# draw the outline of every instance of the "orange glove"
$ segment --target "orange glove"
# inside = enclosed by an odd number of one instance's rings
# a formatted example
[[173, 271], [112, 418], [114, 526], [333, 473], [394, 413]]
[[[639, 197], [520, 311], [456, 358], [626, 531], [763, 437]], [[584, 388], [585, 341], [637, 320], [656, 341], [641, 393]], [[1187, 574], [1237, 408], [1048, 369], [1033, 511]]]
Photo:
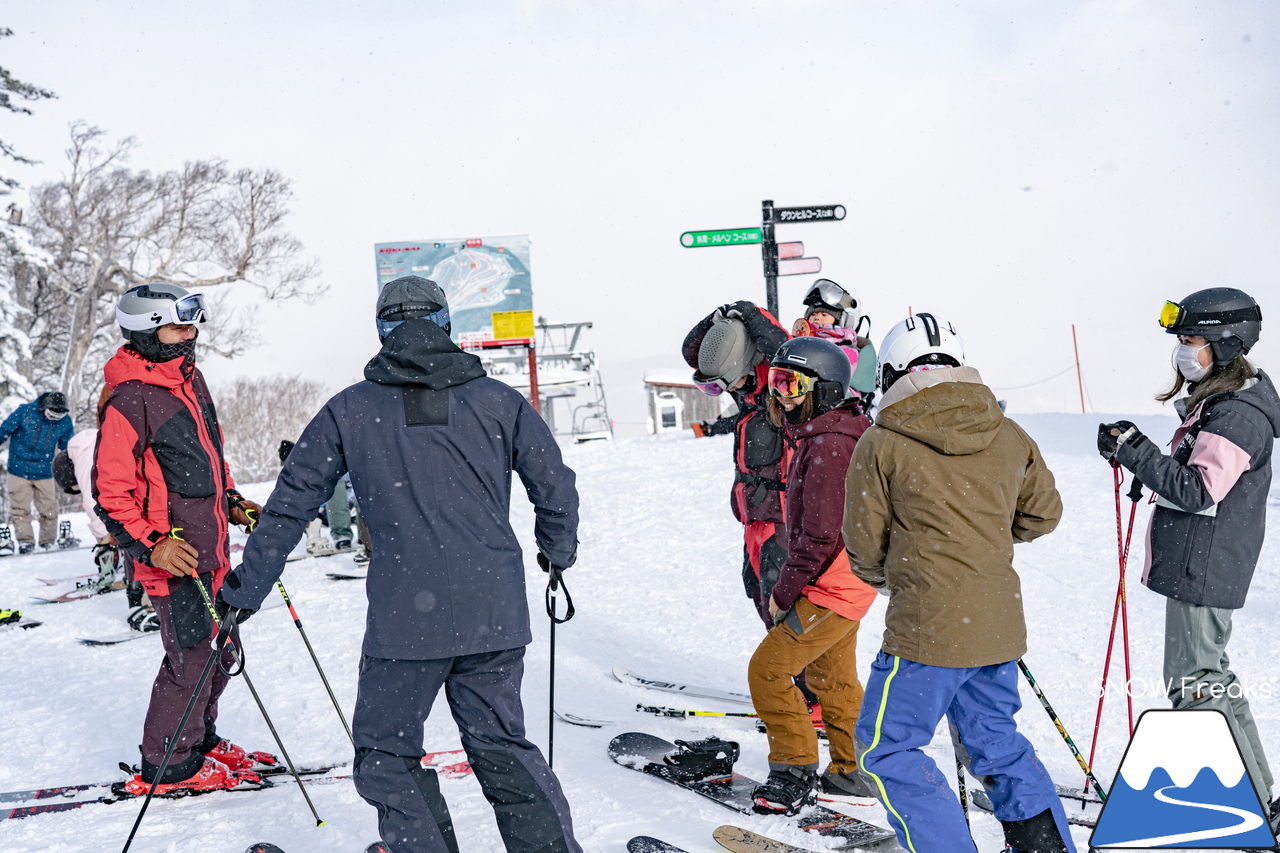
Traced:
[[260, 517], [262, 509], [260, 505], [246, 499], [243, 499], [233, 505], [229, 514], [229, 518], [232, 523], [251, 529]]
[[163, 569], [178, 577], [195, 575], [199, 552], [183, 540], [176, 538], [165, 538], [152, 548], [148, 561], [152, 566]]
[[689, 425], [696, 437], [706, 437], [708, 433], [705, 427], [700, 422], [694, 422]]

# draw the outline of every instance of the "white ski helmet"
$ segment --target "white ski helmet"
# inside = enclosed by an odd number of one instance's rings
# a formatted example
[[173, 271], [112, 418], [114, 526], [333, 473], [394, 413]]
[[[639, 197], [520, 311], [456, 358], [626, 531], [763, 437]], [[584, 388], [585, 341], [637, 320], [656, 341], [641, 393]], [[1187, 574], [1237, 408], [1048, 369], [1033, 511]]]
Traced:
[[864, 315], [861, 310], [860, 301], [856, 296], [832, 280], [823, 278], [813, 282], [803, 299], [806, 320], [815, 312], [821, 311], [831, 314], [835, 319], [834, 326], [858, 330]]
[[896, 324], [885, 337], [879, 352], [879, 382], [882, 392], [886, 392], [899, 378], [917, 368], [965, 366], [965, 358], [962, 338], [951, 323], [928, 313], [917, 313]]

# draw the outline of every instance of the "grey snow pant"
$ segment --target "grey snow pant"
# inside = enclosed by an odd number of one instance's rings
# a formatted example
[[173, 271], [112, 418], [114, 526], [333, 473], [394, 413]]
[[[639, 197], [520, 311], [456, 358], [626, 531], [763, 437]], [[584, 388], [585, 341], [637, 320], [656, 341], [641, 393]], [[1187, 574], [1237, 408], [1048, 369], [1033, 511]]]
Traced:
[[1246, 687], [1230, 669], [1226, 647], [1231, 635], [1233, 610], [1195, 605], [1169, 598], [1166, 603], [1166, 619], [1164, 675], [1173, 709], [1219, 710], [1226, 716], [1242, 754], [1245, 765], [1263, 804], [1269, 804], [1273, 779], [1249, 705]]
[[525, 648], [431, 660], [394, 660], [363, 657], [353, 727], [357, 750], [354, 773], [357, 792], [378, 811], [380, 836], [393, 853], [458, 853], [456, 834], [434, 770], [422, 769], [423, 724], [442, 685], [469, 761], [485, 796], [493, 808], [507, 853], [582, 853], [573, 837], [569, 808], [558, 781], [538, 749], [526, 738], [520, 692]]

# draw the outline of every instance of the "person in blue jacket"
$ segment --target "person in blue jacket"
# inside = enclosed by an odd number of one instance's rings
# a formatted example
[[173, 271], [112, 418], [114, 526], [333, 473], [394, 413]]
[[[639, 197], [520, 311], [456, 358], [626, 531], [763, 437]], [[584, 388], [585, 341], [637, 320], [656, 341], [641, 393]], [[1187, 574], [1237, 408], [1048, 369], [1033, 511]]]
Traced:
[[11, 501], [11, 517], [20, 554], [31, 553], [37, 545], [33, 532], [31, 507], [34, 502], [39, 522], [39, 545], [45, 549], [54, 549], [57, 530], [57, 492], [52, 472], [52, 461], [59, 450], [65, 450], [74, 430], [65, 395], [57, 390], [43, 393], [36, 401], [19, 406], [0, 426], [0, 444], [10, 440], [8, 488]]
[[286, 558], [344, 474], [349, 473], [369, 528], [371, 555], [366, 586], [369, 601], [353, 728], [356, 750], [354, 773], [357, 792], [377, 809], [382, 843], [391, 853], [458, 853], [455, 831], [434, 771], [422, 768], [423, 725], [442, 686], [467, 754], [509, 853], [578, 853], [566, 797], [542, 754], [526, 737], [520, 691], [525, 647], [532, 641], [522, 552], [509, 521], [511, 476], [517, 473], [534, 508], [538, 561], [543, 569], [572, 567], [577, 551], [578, 501], [574, 472], [565, 465], [549, 427], [518, 391], [486, 375], [477, 356], [464, 352], [451, 341], [447, 300], [440, 286], [416, 275], [388, 282], [378, 298], [376, 320], [383, 348], [365, 367], [365, 379], [334, 396], [304, 430], [288, 459], [244, 552], [243, 563], [228, 576], [216, 603], [224, 618], [238, 621], [262, 603], [284, 570]]

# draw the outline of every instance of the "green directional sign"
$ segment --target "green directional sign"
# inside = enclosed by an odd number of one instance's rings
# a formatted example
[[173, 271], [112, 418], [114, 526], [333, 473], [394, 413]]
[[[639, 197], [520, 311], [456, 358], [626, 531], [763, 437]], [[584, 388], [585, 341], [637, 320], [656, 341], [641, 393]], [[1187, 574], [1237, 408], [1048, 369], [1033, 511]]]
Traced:
[[758, 244], [762, 242], [762, 228], [748, 228], [687, 232], [682, 234], [680, 240], [682, 245], [687, 248], [744, 244]]

